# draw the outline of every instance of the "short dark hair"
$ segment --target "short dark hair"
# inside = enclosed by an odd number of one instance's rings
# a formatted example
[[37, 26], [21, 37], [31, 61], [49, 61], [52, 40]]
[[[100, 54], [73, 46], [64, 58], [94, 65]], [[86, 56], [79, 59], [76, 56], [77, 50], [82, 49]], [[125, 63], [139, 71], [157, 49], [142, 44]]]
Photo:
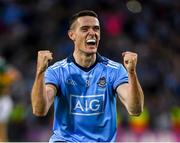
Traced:
[[96, 17], [98, 20], [98, 16], [94, 11], [90, 10], [84, 10], [80, 11], [76, 13], [70, 18], [69, 23], [69, 28], [70, 30], [72, 25], [79, 17], [88, 16]]

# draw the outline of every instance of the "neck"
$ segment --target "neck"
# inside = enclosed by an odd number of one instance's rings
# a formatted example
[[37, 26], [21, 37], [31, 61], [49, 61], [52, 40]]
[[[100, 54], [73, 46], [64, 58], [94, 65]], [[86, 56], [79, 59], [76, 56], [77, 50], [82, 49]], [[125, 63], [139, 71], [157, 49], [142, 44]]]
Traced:
[[84, 54], [76, 52], [74, 52], [73, 55], [76, 63], [82, 67], [88, 68], [94, 64], [96, 60], [96, 53], [94, 54]]

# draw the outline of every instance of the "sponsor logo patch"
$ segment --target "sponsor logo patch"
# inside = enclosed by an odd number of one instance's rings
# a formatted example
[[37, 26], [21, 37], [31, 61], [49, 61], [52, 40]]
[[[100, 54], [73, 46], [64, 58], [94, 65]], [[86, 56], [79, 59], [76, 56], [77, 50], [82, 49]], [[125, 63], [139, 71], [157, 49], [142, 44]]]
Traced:
[[66, 82], [66, 84], [74, 86], [77, 85], [75, 81], [71, 79], [67, 79]]
[[100, 95], [94, 95], [82, 96], [74, 95], [70, 95], [70, 114], [81, 115], [87, 116], [96, 115], [100, 114], [104, 112], [104, 95], [102, 94]]

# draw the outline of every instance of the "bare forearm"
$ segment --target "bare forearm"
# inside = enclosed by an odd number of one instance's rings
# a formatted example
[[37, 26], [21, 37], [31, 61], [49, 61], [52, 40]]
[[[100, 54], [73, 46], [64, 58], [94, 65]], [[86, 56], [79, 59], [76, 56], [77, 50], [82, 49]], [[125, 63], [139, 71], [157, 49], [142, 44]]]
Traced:
[[125, 66], [128, 73], [129, 82], [130, 83], [123, 86], [123, 87], [119, 89], [120, 91], [118, 92], [124, 94], [122, 95], [121, 96], [122, 100], [128, 110], [128, 112], [132, 115], [140, 115], [140, 114], [143, 110], [144, 99], [144, 95], [142, 89], [140, 85], [136, 74], [136, 70], [137, 58], [138, 57], [137, 54], [132, 52], [126, 51], [127, 52], [123, 52], [122, 54], [124, 62], [124, 66]]
[[37, 73], [36, 76], [32, 90], [31, 95], [32, 109], [33, 107], [33, 114], [37, 115], [38, 116], [43, 116], [45, 115], [47, 111], [46, 112], [47, 100], [45, 94], [45, 90], [44, 77], [44, 73]]
[[129, 78], [129, 84], [128, 97], [129, 95], [128, 99], [129, 111], [134, 115], [138, 115], [143, 111], [144, 99], [144, 95], [142, 89], [140, 85], [137, 77], [136, 72], [130, 72], [129, 74], [128, 72]]

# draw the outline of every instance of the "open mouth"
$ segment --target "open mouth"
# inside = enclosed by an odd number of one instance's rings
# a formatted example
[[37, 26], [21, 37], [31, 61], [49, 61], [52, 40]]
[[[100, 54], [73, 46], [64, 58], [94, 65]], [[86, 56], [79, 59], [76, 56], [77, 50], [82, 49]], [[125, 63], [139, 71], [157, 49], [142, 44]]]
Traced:
[[96, 44], [96, 39], [88, 39], [87, 41], [86, 39], [86, 44], [90, 46], [95, 46]]

